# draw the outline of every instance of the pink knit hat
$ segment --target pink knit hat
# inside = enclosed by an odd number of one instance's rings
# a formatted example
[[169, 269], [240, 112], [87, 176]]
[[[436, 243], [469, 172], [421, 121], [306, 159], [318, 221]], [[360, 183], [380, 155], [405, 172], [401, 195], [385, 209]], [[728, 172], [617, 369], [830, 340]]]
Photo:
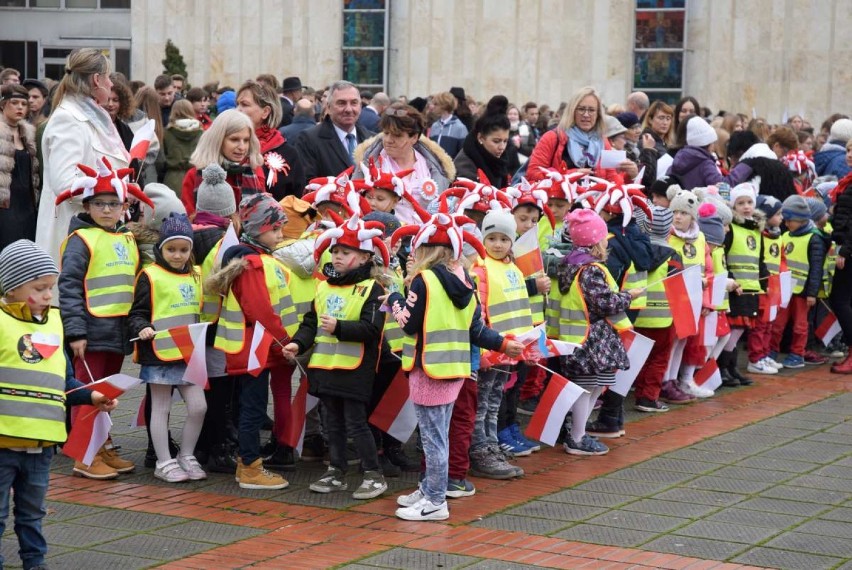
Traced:
[[584, 247], [590, 247], [602, 241], [607, 236], [608, 230], [605, 222], [594, 210], [580, 209], [570, 213], [566, 219], [569, 229], [569, 233], [571, 240], [575, 246]]

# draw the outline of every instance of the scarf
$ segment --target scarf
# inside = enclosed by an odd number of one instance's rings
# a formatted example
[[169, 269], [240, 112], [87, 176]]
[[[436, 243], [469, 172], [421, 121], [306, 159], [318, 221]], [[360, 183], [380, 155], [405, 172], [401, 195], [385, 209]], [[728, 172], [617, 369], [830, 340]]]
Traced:
[[[251, 167], [251, 166], [245, 163], [236, 163], [226, 159], [222, 161], [221, 165], [227, 174], [227, 181], [235, 191], [235, 199], [238, 207], [243, 197], [262, 192], [264, 192], [262, 181]], [[199, 169], [199, 179], [201, 172]]]
[[211, 226], [226, 229], [231, 222], [230, 218], [220, 216], [207, 212], [201, 211], [197, 211], [192, 225], [203, 226]]
[[678, 237], [688, 242], [691, 242], [697, 239], [700, 230], [697, 223], [694, 219], [686, 231], [681, 231], [676, 228], [672, 225], [672, 233]]
[[267, 125], [263, 125], [254, 131], [259, 140], [261, 149], [261, 154], [265, 154], [270, 151], [284, 144], [286, 141], [285, 137], [276, 129], [271, 128]]
[[498, 188], [503, 188], [509, 183], [509, 169], [505, 150], [501, 157], [496, 157], [482, 147], [478, 142], [474, 133], [470, 133], [465, 139], [463, 145], [463, 150], [477, 168], [482, 170], [488, 179], [488, 183]]
[[256, 240], [246, 233], [244, 231], [240, 237], [240, 242], [244, 243], [257, 249], [264, 253], [271, 254], [272, 250], [261, 244]]
[[568, 149], [569, 155], [575, 167], [580, 168], [595, 168], [603, 149], [603, 142], [600, 136], [596, 131], [584, 132], [578, 126], [573, 126], [568, 132]]
[[764, 235], [773, 239], [780, 237], [782, 232], [780, 226], [772, 227], [767, 226], [764, 231]]
[[83, 114], [93, 126], [98, 137], [106, 149], [116, 156], [123, 157], [125, 162], [129, 163], [130, 157], [112, 120], [107, 112], [101, 107], [97, 103], [93, 98], [87, 97], [83, 98], [75, 96], [74, 100], [80, 108]]

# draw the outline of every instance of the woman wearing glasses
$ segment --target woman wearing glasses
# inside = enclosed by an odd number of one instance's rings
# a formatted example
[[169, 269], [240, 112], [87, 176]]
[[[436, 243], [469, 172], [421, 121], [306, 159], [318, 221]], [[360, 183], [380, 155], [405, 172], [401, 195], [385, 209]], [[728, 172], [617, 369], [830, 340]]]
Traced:
[[655, 148], [660, 156], [666, 154], [670, 145], [674, 142], [674, 136], [673, 121], [674, 111], [671, 106], [660, 100], [653, 102], [645, 114], [643, 124], [643, 132], [651, 135], [654, 139], [656, 144]]

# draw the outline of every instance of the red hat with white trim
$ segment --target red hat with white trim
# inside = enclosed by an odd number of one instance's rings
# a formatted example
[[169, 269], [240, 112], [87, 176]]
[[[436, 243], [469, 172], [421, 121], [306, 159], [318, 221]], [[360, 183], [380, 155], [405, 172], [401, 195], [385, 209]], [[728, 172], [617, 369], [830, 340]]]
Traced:
[[129, 176], [135, 171], [131, 168], [122, 168], [114, 171], [109, 162], [104, 156], [96, 160], [96, 170], [84, 164], [78, 164], [77, 168], [85, 175], [75, 179], [70, 189], [64, 191], [57, 196], [55, 203], [57, 205], [75, 196], [82, 195], [83, 203], [99, 195], [117, 195], [120, 202], [125, 203], [129, 194], [153, 208], [154, 204], [135, 183], [128, 182], [124, 179]]

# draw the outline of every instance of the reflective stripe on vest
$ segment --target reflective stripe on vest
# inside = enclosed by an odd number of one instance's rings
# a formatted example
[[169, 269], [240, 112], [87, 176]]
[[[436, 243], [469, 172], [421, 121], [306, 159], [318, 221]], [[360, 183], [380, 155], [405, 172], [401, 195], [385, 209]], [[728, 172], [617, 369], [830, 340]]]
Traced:
[[[42, 323], [22, 321], [0, 311], [0, 386], [0, 435], [10, 437], [50, 442], [62, 442], [66, 440], [65, 417], [65, 377], [67, 360], [63, 348], [63, 329], [59, 311], [51, 308], [47, 313], [47, 320]], [[56, 342], [55, 349], [48, 358], [43, 357], [31, 337], [37, 333], [41, 333]]]
[[60, 249], [60, 254], [64, 253], [68, 240], [75, 235], [81, 239], [88, 249], [90, 257], [84, 280], [85, 299], [89, 313], [96, 317], [110, 317], [127, 316], [132, 305], [136, 272], [139, 266], [139, 252], [133, 235], [128, 232], [114, 233], [98, 228], [84, 228], [75, 231], [64, 240]]
[[807, 280], [809, 271], [808, 254], [808, 247], [811, 237], [815, 234], [809, 233], [799, 236], [791, 236], [788, 232], [781, 236], [788, 268], [791, 272], [793, 284], [792, 289], [792, 294], [798, 294], [803, 291]]
[[[214, 291], [209, 291], [203, 290], [200, 322], [214, 322], [219, 318], [219, 314], [222, 304], [222, 297]], [[200, 270], [203, 284], [211, 274], [216, 266], [216, 258], [222, 245], [222, 239], [220, 239], [208, 253], [203, 261]]]
[[[725, 255], [723, 247], [717, 247], [711, 252], [711, 256], [713, 263], [713, 268], [714, 278], [724, 279], [727, 283], [728, 276], [728, 272]], [[721, 305], [715, 308], [715, 310], [726, 311], [728, 310], [730, 305], [729, 298], [729, 294], [727, 290], [725, 290]]]
[[[148, 276], [150, 285], [151, 307], [151, 321], [156, 331], [162, 331], [178, 326], [194, 324], [199, 322], [202, 298], [202, 292], [200, 280], [191, 274], [180, 274], [172, 272], [156, 264], [152, 264], [142, 271]], [[167, 363], [184, 359], [171, 335], [160, 335], [152, 341], [153, 351], [157, 358]]]
[[672, 325], [673, 322], [671, 310], [665, 291], [665, 287], [662, 281], [668, 274], [668, 261], [649, 272], [648, 280], [652, 283], [647, 291], [647, 303], [646, 308], [640, 310], [634, 324], [637, 327], [648, 328], [666, 328]]
[[[403, 340], [405, 335], [395, 318], [389, 315], [386, 319], [384, 329], [384, 336], [387, 341], [392, 352], [400, 352], [403, 347]], [[405, 295], [402, 275], [398, 269], [397, 271], [392, 273], [391, 282], [387, 288], [388, 293], [398, 292], [404, 296]]]
[[559, 290], [558, 281], [552, 278], [552, 286], [548, 297], [545, 316], [546, 316], [546, 336], [553, 338], [558, 338], [559, 334], [559, 322], [561, 307], [561, 294]]
[[687, 242], [683, 239], [673, 233], [668, 237], [668, 245], [681, 255], [684, 269], [696, 265], [700, 265], [702, 278], [705, 277], [705, 262], [706, 242], [704, 234], [699, 232], [697, 238], [691, 242]]
[[521, 272], [514, 263], [506, 263], [486, 256], [475, 269], [474, 273], [478, 281], [488, 280], [484, 287], [480, 286], [479, 290], [485, 292], [481, 299], [490, 327], [503, 335], [512, 334], [518, 334], [529, 331], [533, 324], [529, 298], [527, 293], [525, 278]]
[[402, 370], [410, 371], [414, 367], [417, 340], [421, 340], [421, 364], [424, 371], [431, 379], [452, 379], [469, 377], [471, 372], [470, 328], [476, 307], [476, 297], [472, 296], [468, 305], [463, 309], [459, 309], [452, 303], [440, 282], [432, 270], [426, 270], [418, 274], [423, 278], [426, 288], [425, 310], [423, 328], [415, 337], [405, 336], [403, 344]]
[[832, 242], [826, 255], [823, 266], [822, 283], [822, 288], [818, 295], [820, 298], [826, 298], [830, 295], [836, 267], [836, 245]]
[[[640, 295], [631, 301], [629, 309], [636, 310], [647, 307], [647, 291], [644, 290], [648, 282], [648, 272], [644, 270], [642, 271], [637, 270], [632, 260], [622, 277], [621, 286], [621, 291], [627, 291], [634, 288], [639, 288], [643, 289]], [[607, 235], [608, 240], [615, 236], [612, 232]]]
[[[362, 309], [373, 288], [375, 281], [369, 278], [354, 285], [334, 286], [325, 281], [318, 283], [315, 307], [318, 315], [328, 315], [340, 321], [359, 321]], [[309, 363], [310, 368], [329, 370], [353, 370], [362, 364], [364, 353], [364, 342], [345, 342], [317, 327], [314, 350]]]
[[312, 277], [302, 277], [285, 266], [285, 270], [288, 277], [288, 284], [292, 301], [296, 312], [297, 317], [300, 323], [306, 313], [310, 311], [313, 302], [316, 295], [316, 280]]
[[[569, 290], [562, 298], [560, 321], [559, 339], [577, 344], [585, 344], [590, 328], [590, 323], [587, 305], [579, 281], [581, 273], [591, 266], [596, 266], [603, 272], [607, 283], [611, 291], [615, 292], [619, 291], [615, 281], [604, 264], [597, 262], [583, 266], [576, 274]], [[607, 322], [617, 331], [631, 329], [632, 325], [624, 312], [606, 318]]]
[[727, 253], [727, 266], [734, 278], [744, 291], [760, 291], [759, 273], [760, 247], [762, 236], [758, 229], [748, 229], [736, 224], [731, 224], [732, 239], [731, 246]]
[[762, 237], [764, 246], [763, 253], [763, 259], [769, 273], [775, 275], [779, 274], [781, 265], [783, 246], [781, 236], [774, 238], [767, 236], [765, 233]]

